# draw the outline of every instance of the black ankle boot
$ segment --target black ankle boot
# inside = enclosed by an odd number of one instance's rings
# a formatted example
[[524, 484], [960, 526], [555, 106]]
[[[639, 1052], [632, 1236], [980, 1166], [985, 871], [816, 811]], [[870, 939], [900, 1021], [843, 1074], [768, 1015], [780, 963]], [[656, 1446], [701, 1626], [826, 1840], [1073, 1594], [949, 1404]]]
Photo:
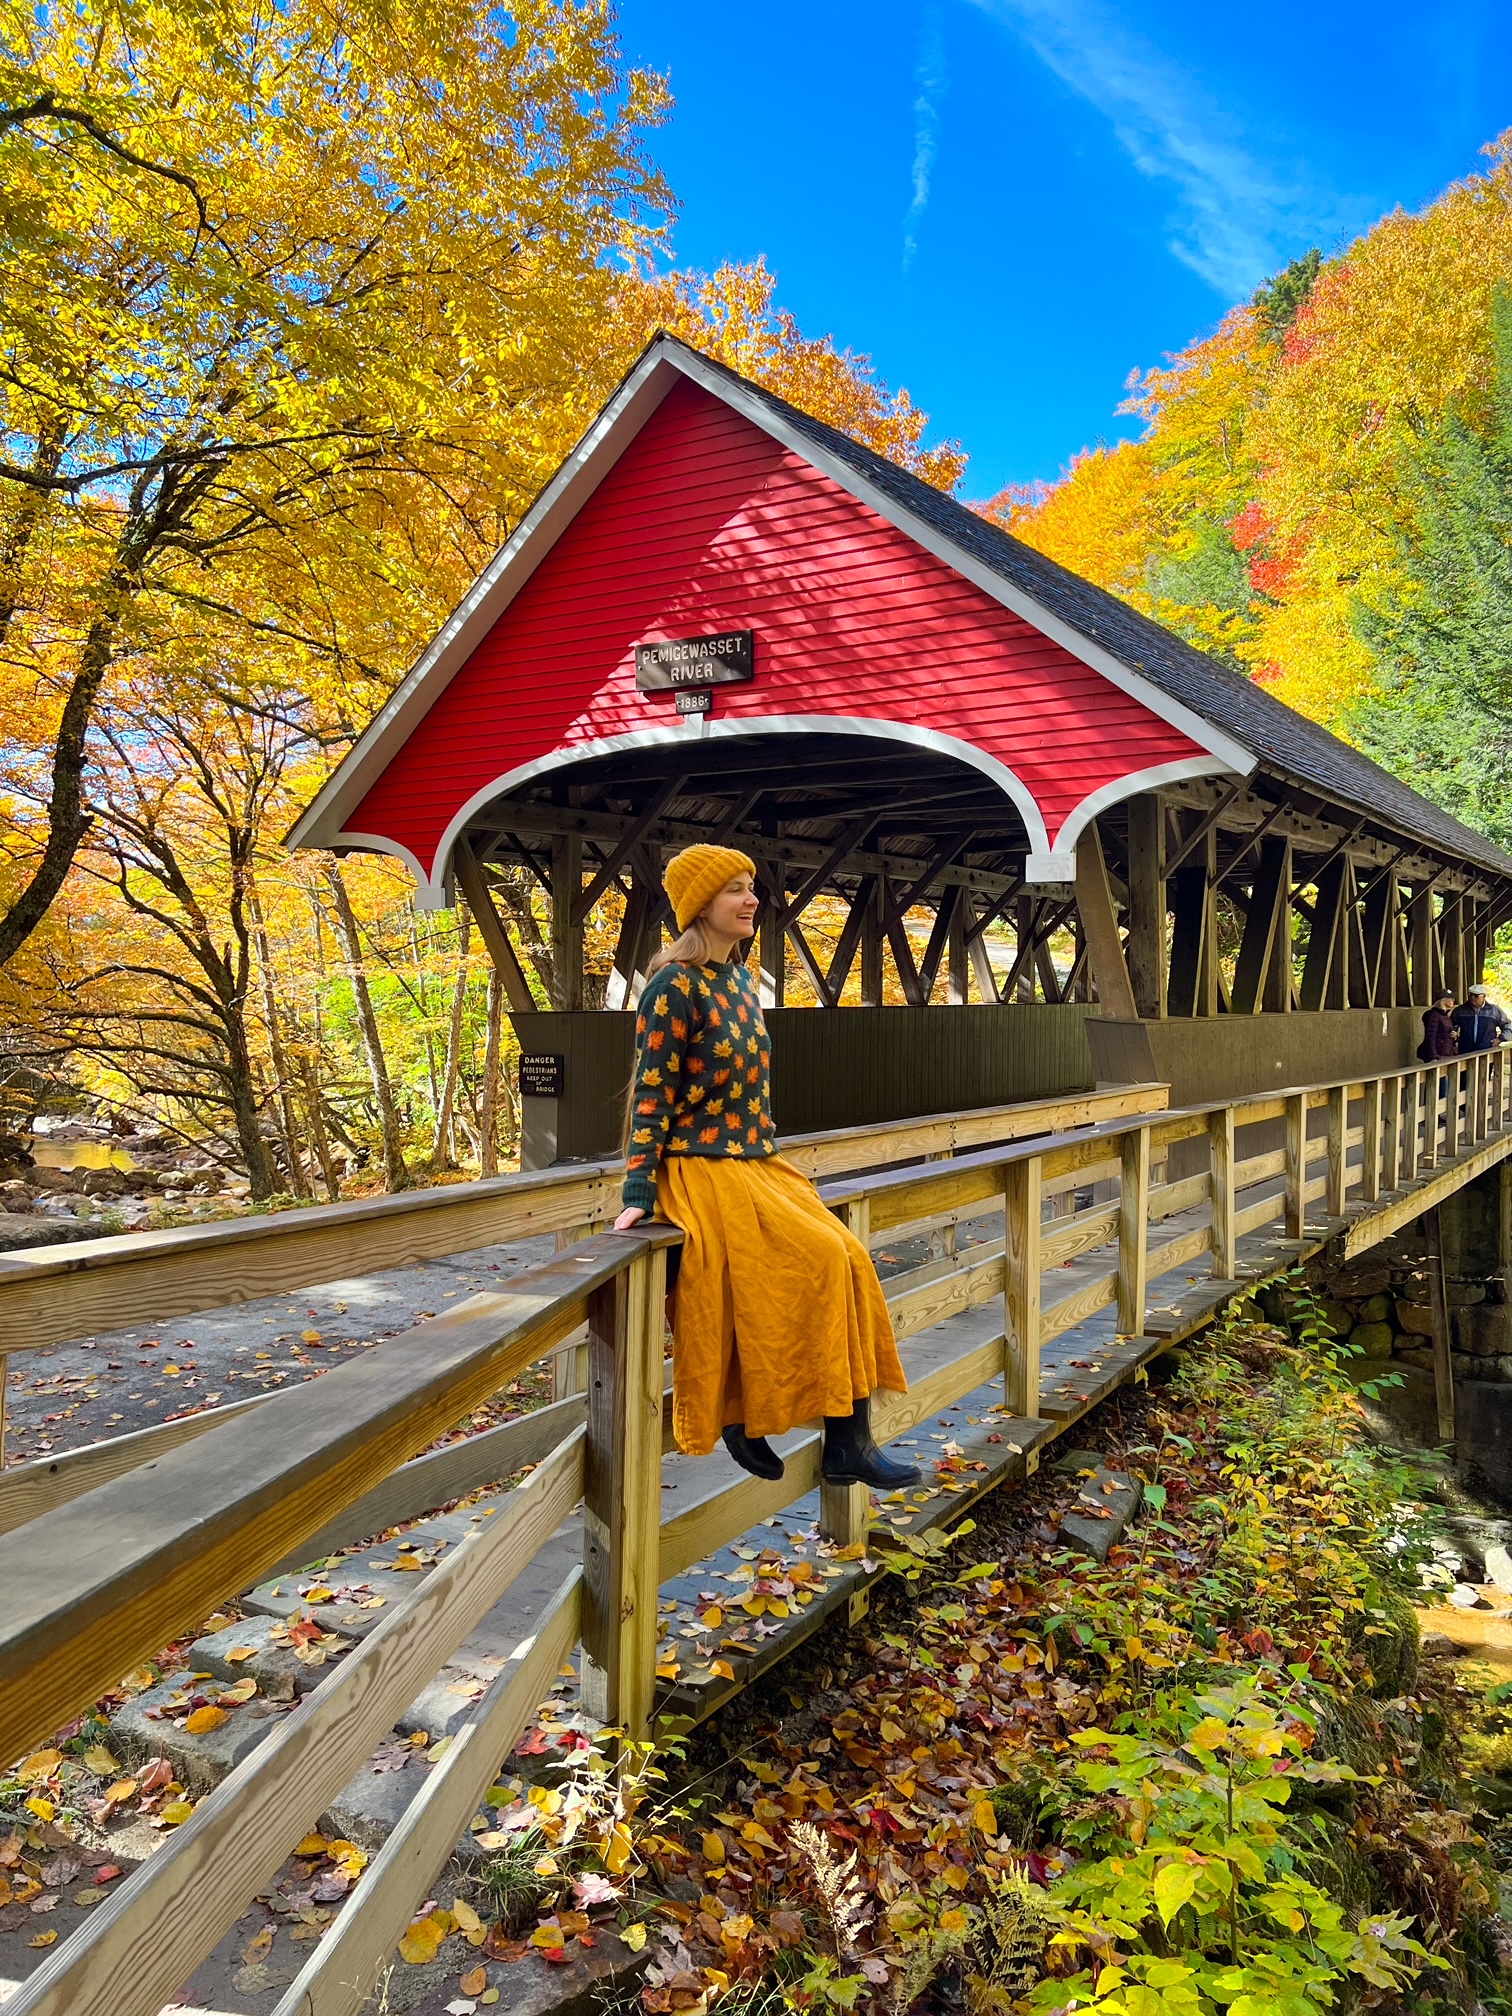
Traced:
[[921, 1482], [921, 1472], [915, 1465], [894, 1460], [880, 1450], [873, 1439], [869, 1419], [869, 1395], [855, 1401], [850, 1416], [826, 1417], [821, 1476], [826, 1483], [845, 1485], [863, 1483], [877, 1489], [892, 1490]]
[[722, 1430], [722, 1438], [727, 1451], [740, 1466], [753, 1475], [774, 1481], [782, 1479], [784, 1473], [784, 1463], [764, 1437], [754, 1438], [747, 1436], [743, 1425], [731, 1425]]

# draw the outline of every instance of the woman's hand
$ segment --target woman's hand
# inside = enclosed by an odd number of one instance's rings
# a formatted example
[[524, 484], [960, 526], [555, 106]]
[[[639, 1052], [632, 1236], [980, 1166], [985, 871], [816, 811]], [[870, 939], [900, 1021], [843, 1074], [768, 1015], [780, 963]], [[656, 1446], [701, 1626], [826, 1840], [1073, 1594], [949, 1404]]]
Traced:
[[646, 1217], [643, 1207], [627, 1207], [615, 1221], [612, 1229], [617, 1232], [629, 1231], [640, 1221]]

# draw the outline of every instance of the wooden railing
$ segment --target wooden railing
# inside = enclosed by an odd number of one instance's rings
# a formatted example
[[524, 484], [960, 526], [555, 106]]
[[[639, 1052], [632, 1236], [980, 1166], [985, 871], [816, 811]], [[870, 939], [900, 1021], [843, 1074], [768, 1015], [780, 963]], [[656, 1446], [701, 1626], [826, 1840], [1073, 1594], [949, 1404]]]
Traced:
[[[422, 1454], [443, 1428], [588, 1325], [588, 1394], [506, 1428], [470, 1474], [509, 1475], [530, 1435], [536, 1469], [329, 1676], [47, 1960], [7, 2008], [12, 2016], [153, 2016], [225, 1933], [426, 1682], [456, 1650], [575, 1506], [583, 1507], [583, 1552], [529, 1641], [494, 1682], [282, 2002], [276, 2016], [355, 2016], [408, 1920], [569, 1651], [580, 1644], [583, 1699], [590, 1714], [639, 1740], [653, 1724], [658, 1586], [813, 1489], [819, 1481], [818, 1425], [786, 1446], [786, 1476], [774, 1483], [712, 1470], [708, 1491], [663, 1513], [666, 1251], [681, 1235], [658, 1228], [593, 1237], [309, 1383], [223, 1411], [191, 1441], [123, 1437], [122, 1468], [104, 1478], [39, 1464], [73, 1491], [0, 1539], [0, 1757], [18, 1756], [84, 1710], [120, 1676], [264, 1576], [451, 1498], [456, 1450]], [[999, 1377], [1007, 1408], [1044, 1433], [1046, 1347], [1106, 1308], [1128, 1340], [1145, 1332], [1151, 1283], [1207, 1257], [1217, 1301], [1247, 1269], [1242, 1243], [1278, 1223], [1293, 1240], [1340, 1232], [1364, 1244], [1512, 1150], [1509, 1072], [1495, 1056], [1175, 1112], [1148, 1110], [914, 1166], [876, 1169], [820, 1183], [827, 1205], [875, 1250], [930, 1236], [933, 1252], [887, 1284], [895, 1326], [904, 1345], [962, 1310], [997, 1303], [1002, 1322], [873, 1407], [879, 1440], [889, 1439]], [[822, 1489], [821, 1529], [842, 1545], [864, 1536], [872, 1508], [863, 1488]], [[1130, 1368], [1160, 1344], [1131, 1345]]]

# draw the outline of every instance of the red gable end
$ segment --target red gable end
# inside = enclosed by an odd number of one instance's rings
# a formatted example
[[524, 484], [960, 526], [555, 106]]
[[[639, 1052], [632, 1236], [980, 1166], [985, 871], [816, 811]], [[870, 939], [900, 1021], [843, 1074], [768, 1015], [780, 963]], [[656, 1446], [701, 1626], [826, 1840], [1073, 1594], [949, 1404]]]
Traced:
[[546, 758], [647, 731], [678, 732], [670, 695], [635, 690], [635, 643], [743, 628], [755, 632], [756, 681], [717, 689], [719, 724], [798, 717], [881, 724], [934, 741], [996, 776], [1027, 811], [1032, 845], [1053, 848], [1069, 817], [1093, 795], [1122, 796], [1139, 774], [1167, 765], [1221, 768], [1187, 735], [1015, 614], [797, 454], [700, 386], [682, 379], [662, 401], [342, 826], [351, 837], [387, 841], [411, 855], [426, 879], [441, 877], [452, 837], [473, 808]]

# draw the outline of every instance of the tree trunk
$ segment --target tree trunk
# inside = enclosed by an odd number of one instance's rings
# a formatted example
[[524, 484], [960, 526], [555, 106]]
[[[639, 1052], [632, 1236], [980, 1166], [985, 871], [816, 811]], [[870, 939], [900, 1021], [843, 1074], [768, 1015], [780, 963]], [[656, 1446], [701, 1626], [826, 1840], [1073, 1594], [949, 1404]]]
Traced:
[[338, 864], [333, 860], [324, 871], [332, 893], [338, 930], [343, 946], [379, 1120], [385, 1177], [391, 1192], [411, 1187], [412, 1179], [403, 1158], [398, 1117], [375, 1013], [364, 970], [357, 924]]
[[497, 968], [490, 970], [487, 1011], [487, 1034], [480, 1116], [479, 1174], [484, 1177], [497, 1175], [499, 1170], [497, 1127], [504, 990], [502, 977]]
[[238, 1144], [254, 1200], [264, 1201], [278, 1192], [277, 1172], [261, 1129], [258, 1092], [244, 1025], [239, 1011], [224, 1015], [227, 1080]]
[[453, 1120], [460, 1058], [468, 977], [467, 961], [470, 938], [471, 917], [464, 902], [459, 901], [457, 908], [459, 935], [458, 970], [453, 996], [443, 1081], [437, 1108], [431, 1158], [433, 1167], [456, 1167]]
[[269, 1054], [275, 1081], [276, 1108], [279, 1115], [292, 1193], [298, 1197], [308, 1197], [314, 1193], [307, 1180], [301, 1155], [292, 1091], [292, 1081], [279, 1022], [268, 938], [259, 896], [252, 889], [249, 893], [249, 907], [254, 929], [257, 963], [268, 1037]]
[[328, 1199], [332, 1202], [340, 1201], [340, 1184], [331, 1154], [323, 1118], [319, 1088], [315, 1073], [307, 1057], [301, 1060], [301, 1075], [304, 1092], [304, 1103], [311, 1135]]

